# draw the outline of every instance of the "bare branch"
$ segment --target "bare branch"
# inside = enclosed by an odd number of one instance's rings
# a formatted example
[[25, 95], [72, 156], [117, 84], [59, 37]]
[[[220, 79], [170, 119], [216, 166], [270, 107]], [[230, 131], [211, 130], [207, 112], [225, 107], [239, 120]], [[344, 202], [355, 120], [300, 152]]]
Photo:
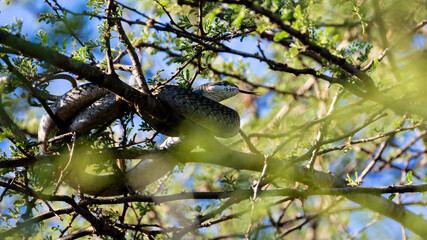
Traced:
[[120, 40], [124, 44], [127, 51], [131, 59], [134, 73], [133, 75], [136, 79], [143, 92], [150, 95], [150, 91], [146, 82], [146, 80], [142, 71], [142, 68], [141, 63], [138, 57], [132, 44], [126, 34], [124, 30], [120, 21], [116, 21], [116, 25]]

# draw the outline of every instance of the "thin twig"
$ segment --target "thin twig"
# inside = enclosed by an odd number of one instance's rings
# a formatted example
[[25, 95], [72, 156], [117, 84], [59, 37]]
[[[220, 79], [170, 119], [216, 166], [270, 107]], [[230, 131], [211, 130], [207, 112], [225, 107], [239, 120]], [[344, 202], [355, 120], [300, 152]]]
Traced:
[[182, 65], [181, 65], [175, 73], [168, 79], [158, 84], [160, 87], [160, 85], [164, 85], [168, 83], [174, 79], [179, 73], [183, 71], [188, 64], [189, 64], [201, 54], [204, 50], [205, 49], [200, 49], [189, 59]]
[[259, 154], [261, 155], [261, 152], [258, 150], [256, 148], [252, 143], [251, 141], [245, 133], [240, 129], [239, 128], [239, 133], [242, 139], [246, 144], [246, 145], [252, 153]]
[[[117, 76], [117, 75], [114, 69], [114, 63], [111, 52], [111, 47], [110, 42], [111, 34], [110, 30], [113, 23], [110, 19], [107, 19], [105, 23], [106, 33], [104, 34], [105, 48], [105, 55], [107, 62], [107, 73], [113, 75], [113, 76]], [[115, 12], [113, 8], [117, 7], [115, 6], [113, 2], [115, 2], [113, 0], [109, 0], [106, 8], [105, 11], [107, 17], [111, 17], [114, 12]]]
[[255, 221], [254, 216], [255, 206], [255, 202], [256, 202], [258, 198], [257, 194], [258, 194], [260, 184], [265, 175], [268, 163], [268, 156], [264, 156], [264, 166], [254, 187], [253, 188], [253, 196], [251, 199], [251, 208], [248, 227], [245, 233], [245, 238], [249, 240], [250, 235], [253, 225], [253, 224]]
[[[322, 141], [327, 129], [328, 121], [327, 121], [323, 123], [322, 123], [316, 137], [315, 142], [316, 143], [320, 142]], [[306, 166], [308, 168], [312, 170], [314, 169], [315, 160], [318, 154], [319, 148], [320, 150], [320, 145], [317, 145], [319, 146], [313, 150], [312, 155]], [[330, 116], [335, 108], [335, 105], [338, 99], [342, 92], [343, 91], [338, 91], [333, 98], [328, 111], [325, 115], [324, 118]]]
[[199, 7], [198, 5], [199, 22], [199, 24], [200, 36], [204, 36], [205, 34], [203, 27], [203, 6], [204, 4], [203, 0], [199, 0], [198, 3]]
[[[64, 17], [66, 12], [64, 8], [55, 0], [52, 0], [55, 4], [58, 7], [54, 7], [49, 1], [50, 0], [45, 0], [45, 1], [55, 13], [58, 18], [62, 21], [72, 37], [77, 40], [78, 43], [83, 47], [85, 47], [86, 46], [74, 32], [67, 19]], [[89, 57], [90, 61], [91, 59], [92, 64], [95, 64], [96, 62], [92, 53], [90, 49], [87, 49], [87, 50]], [[61, 10], [62, 14], [61, 16], [57, 10], [57, 9]]]
[[127, 36], [124, 30], [120, 21], [115, 21], [120, 40], [124, 45], [131, 59], [132, 63], [133, 70], [133, 74], [136, 79], [138, 83], [139, 87], [141, 87], [143, 92], [147, 94], [151, 94], [147, 84], [146, 81], [145, 77], [143, 73], [141, 64], [134, 47]]
[[75, 145], [76, 139], [76, 133], [73, 133], [72, 138], [72, 145], [70, 153], [70, 156], [68, 161], [66, 165], [62, 171], [61, 170], [59, 178], [58, 180], [53, 191], [52, 190], [52, 195], [55, 195], [59, 187], [63, 181], [67, 174], [69, 174], [67, 171], [69, 167], [71, 164], [74, 154]]

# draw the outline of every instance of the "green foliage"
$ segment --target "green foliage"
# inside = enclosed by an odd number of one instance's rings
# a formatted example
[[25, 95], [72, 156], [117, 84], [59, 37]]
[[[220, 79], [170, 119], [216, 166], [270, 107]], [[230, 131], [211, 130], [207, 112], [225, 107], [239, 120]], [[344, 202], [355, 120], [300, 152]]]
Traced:
[[52, 25], [60, 21], [61, 21], [60, 15], [59, 17], [58, 15], [51, 13], [41, 13], [40, 15], [39, 22], [43, 22], [42, 21]]
[[288, 37], [290, 35], [286, 32], [278, 32], [280, 33], [276, 33], [274, 39], [274, 41], [278, 41], [277, 42], [282, 40], [283, 39]]
[[88, 8], [91, 7], [95, 9], [102, 9], [105, 5], [108, 2], [105, 0], [88, 0], [86, 4], [86, 5]]
[[[109, 25], [106, 20], [107, 0], [89, 0], [72, 9], [44, 5], [36, 19], [43, 24], [31, 32], [22, 32], [24, 24], [21, 19], [0, 28], [74, 58], [76, 67], [86, 63], [107, 73], [107, 38], [115, 63], [115, 71], [125, 83], [129, 80], [134, 67], [114, 25], [120, 21], [135, 48], [148, 84], [152, 88], [176, 75], [171, 83], [186, 87], [195, 78], [194, 86], [207, 82], [226, 80], [244, 89], [258, 92], [257, 100], [241, 94], [222, 103], [238, 111], [241, 117], [241, 128], [248, 138], [237, 136], [228, 139], [196, 138], [197, 147], [172, 149], [161, 152], [180, 162], [164, 176], [138, 192], [146, 195], [178, 197], [191, 192], [212, 192], [210, 198], [167, 201], [161, 203], [129, 202], [124, 204], [84, 205], [93, 199], [77, 186], [70, 187], [70, 178], [85, 173], [106, 177], [112, 175], [123, 177], [123, 170], [130, 170], [140, 159], [120, 159], [119, 154], [140, 151], [140, 158], [148, 161], [155, 157], [162, 136], [153, 133], [153, 127], [130, 112], [107, 127], [103, 126], [78, 136], [73, 157], [69, 155], [73, 144], [68, 137], [50, 143], [49, 150], [56, 153], [40, 153], [39, 146], [35, 146], [36, 124], [43, 110], [39, 107], [40, 103], [25, 87], [26, 79], [45, 98], [48, 92], [62, 88], [60, 81], [35, 85], [41, 77], [64, 71], [41, 59], [33, 59], [12, 51], [7, 44], [0, 46], [0, 56], [8, 58], [24, 78], [10, 75], [12, 70], [1, 64], [0, 73], [11, 77], [1, 85], [1, 105], [28, 137], [29, 141], [14, 141], [14, 131], [2, 125], [0, 134], [1, 158], [13, 161], [27, 158], [35, 162], [30, 165], [0, 168], [1, 183], [15, 182], [16, 186], [50, 195], [59, 183], [58, 196], [71, 196], [79, 205], [105, 224], [126, 233], [126, 238], [143, 239], [174, 238], [177, 233], [186, 229], [200, 230], [185, 234], [183, 239], [234, 238], [246, 237], [251, 239], [294, 238], [373, 238], [372, 232], [363, 230], [359, 235], [351, 235], [346, 231], [378, 220], [371, 231], [385, 233], [380, 238], [392, 237], [380, 229], [384, 221], [369, 213], [362, 219], [355, 218], [347, 196], [267, 197], [260, 192], [257, 199], [253, 199], [253, 185], [260, 180], [259, 167], [264, 164], [255, 152], [271, 156], [258, 190], [299, 190], [337, 187], [322, 184], [317, 175], [346, 180], [350, 190], [361, 186], [362, 181], [367, 187], [379, 183], [402, 184], [401, 174], [406, 172], [405, 185], [412, 185], [424, 182], [425, 160], [419, 160], [424, 154], [425, 136], [419, 135], [424, 129], [426, 78], [425, 73], [424, 35], [408, 32], [427, 15], [423, 0], [408, 4], [403, 1], [379, 1], [381, 8], [378, 16], [371, 1], [313, 0], [274, 0], [227, 3], [203, 1], [200, 7], [197, 1], [115, 1]], [[56, 209], [72, 206], [68, 202], [43, 200], [29, 194], [1, 187], [1, 209], [0, 230], [5, 231], [33, 216], [47, 212], [46, 202]], [[64, 221], [48, 219], [11, 237], [55, 239], [92, 225], [80, 211], [74, 221], [66, 214], [60, 214]], [[366, 179], [359, 176], [380, 149], [382, 154]], [[249, 192], [251, 196], [243, 199], [237, 194], [225, 199], [218, 199], [222, 192], [234, 192], [238, 190]], [[199, 143], [214, 143], [221, 142], [225, 150], [210, 149]], [[87, 154], [94, 150], [104, 157], [111, 153], [107, 161]], [[388, 195], [390, 202], [398, 195], [402, 203], [407, 203], [403, 193]], [[301, 180], [302, 168], [313, 167], [308, 177]], [[114, 188], [132, 180], [117, 177]], [[369, 78], [380, 91], [366, 88]], [[247, 157], [236, 166], [237, 155]], [[126, 197], [134, 197], [130, 185]], [[425, 199], [414, 197], [420, 206]], [[379, 27], [386, 29], [386, 35], [382, 36]], [[163, 166], [155, 166], [150, 175]], [[94, 79], [79, 79], [79, 83]], [[113, 200], [98, 195], [98, 199]], [[249, 148], [248, 140], [256, 149]], [[66, 177], [59, 182], [62, 172]], [[383, 27], [377, 20], [382, 17]], [[92, 185], [104, 184], [96, 181]], [[105, 239], [114, 237], [101, 235]]]
[[406, 178], [405, 176], [406, 185], [411, 185], [413, 184], [412, 171], [409, 171], [407, 174]]
[[41, 30], [39, 30], [36, 34], [36, 38], [41, 44], [46, 46], [47, 44], [47, 33]]
[[391, 201], [397, 196], [399, 195], [397, 193], [393, 193], [391, 194], [386, 198], [390, 201]]
[[139, 129], [137, 130], [145, 132], [153, 130], [152, 129], [152, 127], [147, 123], [143, 121], [142, 121], [139, 126]]
[[135, 205], [135, 209], [139, 210], [138, 211], [138, 215], [139, 217], [143, 217], [148, 213], [154, 209], [154, 208], [153, 204], [145, 204], [140, 202], [136, 202]]
[[21, 34], [21, 33], [23, 22], [22, 20], [15, 17], [14, 20], [16, 22], [11, 23], [10, 25], [8, 24], [4, 26], [0, 26], [0, 29], [5, 30], [14, 34]]
[[364, 19], [366, 19], [366, 11], [367, 9], [365, 5], [361, 6], [357, 6], [357, 1], [352, 0], [354, 1], [351, 1], [353, 5], [353, 13], [359, 18], [362, 29], [362, 33], [365, 34], [365, 29], [368, 25], [368, 22]]
[[356, 170], [355, 175], [355, 179], [351, 178], [350, 174], [347, 174], [347, 179], [345, 180], [349, 183], [347, 185], [354, 187], [358, 186], [360, 185], [362, 181], [361, 180], [358, 176], [358, 172]]
[[221, 180], [221, 184], [222, 182], [225, 186], [225, 189], [230, 191], [238, 189], [238, 187], [237, 183], [235, 179], [234, 180], [232, 175], [230, 176], [225, 175], [223, 179]]

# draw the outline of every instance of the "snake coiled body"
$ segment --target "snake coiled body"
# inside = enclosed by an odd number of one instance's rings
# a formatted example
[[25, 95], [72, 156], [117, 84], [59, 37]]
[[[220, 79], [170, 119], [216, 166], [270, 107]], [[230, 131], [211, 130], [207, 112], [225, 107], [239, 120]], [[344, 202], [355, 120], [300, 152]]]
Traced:
[[156, 96], [163, 102], [168, 105], [178, 113], [186, 118], [211, 131], [216, 136], [225, 138], [233, 136], [238, 133], [240, 125], [240, 118], [238, 113], [234, 110], [202, 95], [186, 89], [173, 85], [166, 85], [159, 90]]
[[[237, 112], [219, 103], [220, 101], [235, 95], [239, 92], [250, 93], [238, 89], [238, 87], [230, 83], [224, 81], [202, 85], [193, 91], [173, 85], [165, 85], [155, 90], [152, 95], [179, 114], [198, 125], [211, 131], [215, 135], [221, 137], [231, 137], [238, 133], [240, 126], [240, 118]], [[86, 84], [74, 88], [57, 99], [51, 107], [52, 111], [67, 129], [65, 130], [83, 133], [113, 120], [129, 108], [125, 102], [117, 99], [115, 94], [91, 84]], [[139, 163], [124, 174], [126, 185], [124, 188], [122, 180], [118, 181], [114, 174], [99, 176], [88, 174], [84, 171], [75, 171], [74, 177], [68, 177], [65, 181], [71, 186], [89, 195], [104, 196], [114, 196], [122, 194], [128, 191], [128, 187], [136, 191], [143, 188], [159, 179], [176, 166], [176, 161], [168, 156], [167, 152], [161, 151], [145, 156]], [[54, 127], [54, 123], [46, 112], [41, 119], [39, 130], [39, 141], [46, 141]], [[166, 150], [181, 143], [182, 137], [169, 137], [159, 146], [159, 150]], [[46, 144], [41, 144], [42, 151], [46, 151]]]
[[[52, 104], [51, 109], [54, 114], [58, 117], [62, 124], [66, 126], [68, 131], [82, 133], [86, 132], [110, 120], [118, 115], [125, 103], [116, 100], [115, 95], [102, 88], [100, 88], [92, 84], [86, 84], [74, 88], [60, 97]], [[53, 119], [46, 113], [42, 117], [39, 125], [38, 134], [38, 141], [46, 141], [54, 127]], [[43, 151], [46, 151], [46, 144], [41, 145]]]
[[[121, 113], [127, 104], [117, 99], [115, 94], [111, 93], [104, 89], [100, 88], [93, 84], [86, 84], [74, 88], [57, 99], [51, 106], [52, 111], [67, 128], [66, 130], [72, 132], [85, 133], [96, 127], [114, 119]], [[236, 111], [215, 101], [201, 95], [195, 92], [173, 85], [165, 85], [153, 92], [154, 96], [184, 117], [205, 128], [211, 131], [218, 137], [230, 137], [237, 134], [240, 126], [240, 117]], [[38, 137], [38, 141], [47, 141], [50, 133], [54, 127], [54, 123], [49, 115], [45, 113], [42, 118], [39, 126]], [[42, 144], [42, 150], [46, 150], [46, 146]]]

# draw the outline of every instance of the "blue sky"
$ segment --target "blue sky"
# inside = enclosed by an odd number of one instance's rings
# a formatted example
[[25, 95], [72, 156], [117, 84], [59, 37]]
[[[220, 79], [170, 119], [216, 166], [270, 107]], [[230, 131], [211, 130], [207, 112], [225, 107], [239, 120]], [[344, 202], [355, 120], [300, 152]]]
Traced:
[[[35, 35], [39, 29], [43, 29], [48, 30], [51, 26], [42, 22], [38, 22], [37, 16], [40, 12], [51, 11], [49, 7], [42, 1], [14, 1], [12, 5], [6, 6], [4, 1], [0, 3], [0, 26], [14, 23], [17, 19], [23, 21], [22, 32], [27, 34], [31, 40], [35, 41]], [[160, 74], [165, 78], [170, 77], [172, 73], [176, 71], [177, 65], [167, 65], [163, 58], [167, 55], [163, 53], [158, 53], [153, 58], [154, 62], [152, 67], [145, 74], [148, 79], [159, 70], [165, 70]], [[47, 89], [54, 95], [61, 95], [70, 89], [70, 84], [63, 80], [54, 80]], [[249, 69], [251, 74], [261, 76], [267, 68], [267, 64], [261, 63], [257, 60], [247, 58], [243, 60], [249, 64]], [[85, 36], [82, 36], [82, 40], [86, 41], [90, 39], [95, 39], [98, 37], [97, 26], [100, 20], [92, 19], [86, 27]], [[260, 97], [256, 100], [259, 106], [258, 110], [260, 116], [266, 115], [269, 111], [269, 100], [272, 96], [270, 93]], [[79, 12], [86, 4], [82, 1], [57, 1], [64, 7], [72, 11]], [[255, 39], [245, 38], [244, 45], [245, 51], [254, 53], [258, 51]], [[232, 48], [238, 49], [242, 46], [242, 42], [238, 39], [234, 39], [225, 44]], [[243, 59], [232, 54], [222, 53], [221, 57], [226, 60], [232, 59], [235, 63]], [[9, 152], [8, 148], [9, 142], [6, 140], [0, 143], [0, 149], [5, 149]], [[60, 42], [63, 40], [58, 38], [48, 34], [48, 42], [55, 40]], [[194, 87], [207, 82], [200, 78], [195, 83]], [[97, 54], [96, 59], [101, 60], [104, 56]], [[124, 63], [130, 64], [130, 60], [124, 57]], [[141, 120], [137, 117], [136, 124]], [[43, 112], [40, 108], [40, 117]], [[265, 54], [269, 54], [268, 48]], [[128, 27], [125, 23], [124, 28]]]
[[[11, 6], [6, 7], [4, 0], [0, 4], [0, 26], [14, 22], [14, 18], [23, 19], [23, 32], [26, 33], [33, 39], [36, 32], [40, 27], [46, 29], [50, 27], [43, 23], [39, 23], [36, 18], [37, 15], [41, 10], [46, 8], [44, 1], [14, 1]], [[156, 57], [154, 66], [151, 72], [155, 72], [160, 69], [166, 69], [163, 73], [164, 77], [170, 76], [170, 73], [175, 71], [176, 66], [169, 66], [163, 61], [164, 55], [160, 54]], [[363, 227], [362, 223], [366, 217], [366, 211], [352, 214], [352, 221], [350, 221], [350, 232], [354, 233]], [[262, 76], [267, 66], [264, 64], [252, 59], [243, 59], [250, 64], [251, 74]], [[382, 176], [383, 182], [378, 182], [376, 174], [366, 176], [365, 184], [372, 186], [375, 185], [381, 186], [389, 184], [388, 179]], [[49, 88], [56, 94], [60, 94], [68, 90], [70, 87], [67, 82], [65, 85], [62, 81], [57, 81]], [[79, 1], [59, 1], [63, 6], [74, 11], [78, 11], [84, 5]], [[269, 106], [269, 97], [271, 94], [257, 100], [263, 116], [270, 110], [264, 106]], [[382, 223], [389, 232], [394, 229], [397, 234], [400, 230], [400, 225], [393, 221], [387, 219]], [[256, 42], [252, 39], [246, 39], [244, 47], [246, 52], [257, 52]], [[414, 46], [424, 49], [425, 39], [423, 36], [415, 36], [414, 41]], [[88, 30], [87, 36], [88, 38], [97, 36], [96, 23], [86, 27]], [[237, 49], [243, 44], [237, 39], [228, 42], [229, 47]], [[230, 54], [222, 54], [223, 58], [230, 58], [237, 61], [241, 58]], [[0, 142], [0, 149], [6, 150], [9, 144], [7, 140]], [[426, 208], [416, 207], [410, 207], [414, 212], [421, 213]], [[389, 171], [390, 176], [401, 173]], [[205, 201], [200, 202], [205, 203]]]

